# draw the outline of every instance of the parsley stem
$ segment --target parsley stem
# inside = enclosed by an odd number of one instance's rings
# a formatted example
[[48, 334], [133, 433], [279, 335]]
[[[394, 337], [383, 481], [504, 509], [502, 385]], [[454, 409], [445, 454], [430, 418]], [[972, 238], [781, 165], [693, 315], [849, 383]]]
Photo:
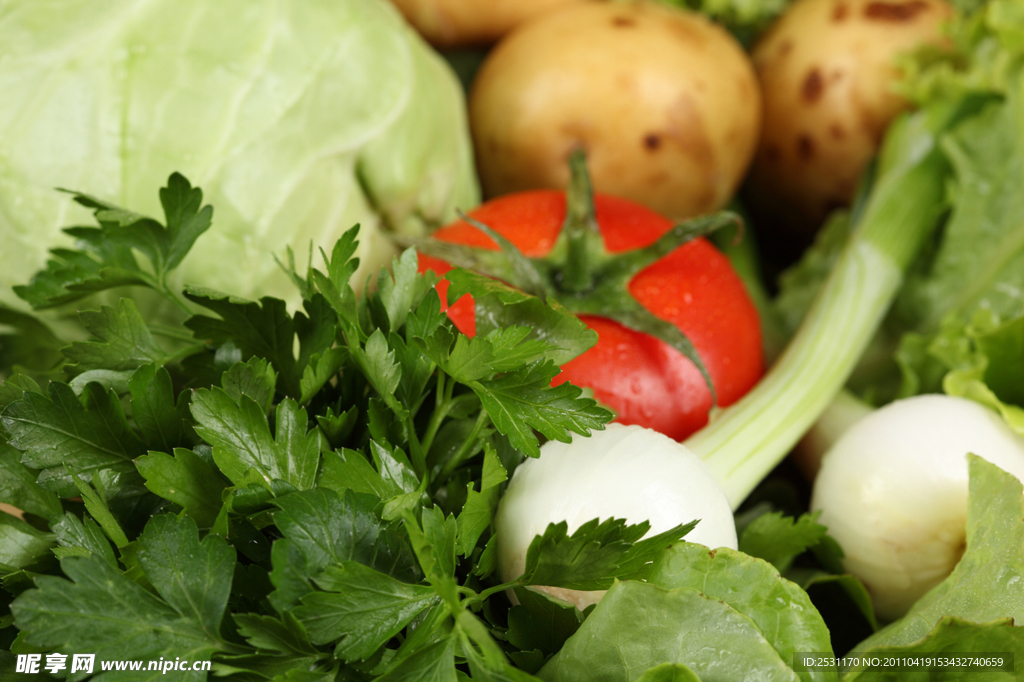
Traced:
[[404, 422], [409, 435], [409, 445], [411, 460], [414, 470], [417, 475], [425, 480], [426, 466], [426, 461], [425, 452], [416, 433], [411, 413], [404, 418]]
[[456, 623], [460, 639], [467, 654], [473, 650], [473, 643], [477, 646], [485, 659], [502, 662], [508, 664], [504, 653], [491, 636], [487, 628], [480, 619], [468, 611], [464, 611], [456, 615]]
[[165, 338], [178, 340], [191, 343], [196, 342], [196, 335], [190, 330], [172, 326], [148, 323], [147, 325], [150, 331], [154, 334]]
[[467, 437], [459, 448], [445, 464], [437, 480], [444, 480], [466, 459], [475, 451], [475, 447], [479, 440], [479, 435], [484, 426], [490, 418], [485, 409], [481, 409], [476, 421]]
[[[241, 645], [236, 644], [217, 638], [218, 650], [223, 653], [227, 654], [242, 655], [251, 654], [252, 650]], [[322, 652], [316, 656], [317, 660], [324, 658], [329, 654]]]
[[194, 313], [193, 309], [183, 297], [172, 289], [163, 284], [155, 288], [158, 292], [188, 316], [191, 317]]
[[497, 593], [523, 585], [520, 578], [516, 580], [493, 586], [477, 594], [467, 597], [463, 602], [463, 606], [467, 607], [472, 604], [481, 603], [490, 597]]
[[[437, 384], [435, 396], [435, 408], [422, 440], [422, 446], [424, 453], [428, 453], [440, 427], [449, 410], [450, 402], [450, 385], [446, 387], [446, 374], [438, 369]], [[451, 385], [455, 383], [451, 381]]]

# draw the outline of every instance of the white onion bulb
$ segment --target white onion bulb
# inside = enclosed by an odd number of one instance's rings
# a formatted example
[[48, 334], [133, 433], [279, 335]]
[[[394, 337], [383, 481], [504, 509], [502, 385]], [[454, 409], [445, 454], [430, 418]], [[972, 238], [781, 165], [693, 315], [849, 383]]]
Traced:
[[[721, 547], [737, 548], [735, 525], [729, 502], [703, 461], [683, 445], [664, 435], [644, 427], [609, 424], [605, 430], [596, 432], [590, 437], [575, 436], [571, 444], [550, 441], [541, 448], [541, 458], [524, 461], [516, 470], [495, 516], [499, 570], [503, 581], [512, 581], [522, 574], [529, 544], [552, 523], [567, 521], [569, 534], [591, 519], [624, 518], [630, 525], [649, 520], [651, 536], [699, 518], [701, 522], [684, 539], [714, 548]], [[581, 609], [600, 600], [604, 592], [587, 592], [550, 588], [546, 591], [575, 604]]]
[[1012, 431], [997, 413], [967, 399], [943, 395], [923, 395], [891, 403], [869, 414], [844, 433], [825, 455], [814, 487], [811, 509], [821, 511], [820, 521], [845, 550], [844, 567], [864, 582], [872, 596], [878, 616], [888, 621], [902, 616], [917, 599], [951, 573], [964, 551], [968, 488], [968, 453], [976, 454], [1017, 477], [1024, 478], [1024, 438]]

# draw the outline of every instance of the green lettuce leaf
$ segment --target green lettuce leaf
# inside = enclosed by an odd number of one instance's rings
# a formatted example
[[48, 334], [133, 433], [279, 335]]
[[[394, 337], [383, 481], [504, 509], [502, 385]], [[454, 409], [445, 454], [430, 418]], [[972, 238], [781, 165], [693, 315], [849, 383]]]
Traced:
[[[981, 624], [973, 623], [954, 617], [948, 617], [940, 620], [933, 630], [923, 640], [903, 646], [882, 646], [866, 650], [863, 654], [872, 657], [885, 657], [900, 654], [906, 655], [944, 653], [970, 656], [972, 654], [988, 659], [996, 658], [1004, 662], [1003, 666], [977, 667], [966, 669], [946, 669], [942, 666], [936, 666], [931, 669], [872, 670], [868, 671], [855, 670], [843, 678], [844, 682], [862, 679], [874, 682], [925, 682], [939, 678], [950, 682], [969, 681], [982, 679], [993, 682], [1013, 682], [1018, 679], [1014, 671], [1024, 655], [1024, 628], [1014, 626], [1011, 618]], [[1014, 663], [1006, 669], [1011, 655]]]
[[[748, 618], [785, 663], [790, 666], [795, 652], [832, 652], [828, 629], [806, 593], [796, 584], [782, 578], [774, 567], [765, 561], [725, 548], [710, 551], [705, 547], [689, 543], [680, 543], [663, 552], [655, 562], [648, 581], [667, 589], [685, 588], [699, 591], [708, 598], [720, 600]], [[800, 673], [801, 680], [838, 680], [835, 672]]]
[[637, 680], [649, 669], [665, 663], [678, 663], [690, 668], [704, 682], [711, 682], [755, 679], [768, 681], [783, 680], [794, 682], [799, 679], [750, 619], [724, 602], [690, 588], [666, 590], [651, 584], [625, 580], [614, 585], [578, 630], [537, 675], [548, 682]]
[[940, 331], [932, 337], [912, 333], [904, 336], [897, 357], [903, 377], [902, 395], [913, 395], [920, 392], [940, 392], [970, 399], [997, 410], [1012, 429], [1024, 434], [1024, 322], [1024, 314], [1003, 321], [993, 310], [982, 309], [975, 312], [965, 324], [953, 316], [944, 320]]

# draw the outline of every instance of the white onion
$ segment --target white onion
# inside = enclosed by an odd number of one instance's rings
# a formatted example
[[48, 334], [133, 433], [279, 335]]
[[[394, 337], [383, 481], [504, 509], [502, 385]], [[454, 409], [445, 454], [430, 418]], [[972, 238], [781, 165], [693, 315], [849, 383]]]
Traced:
[[[685, 539], [711, 547], [737, 548], [737, 536], [729, 502], [704, 463], [683, 445], [660, 433], [637, 426], [611, 424], [603, 431], [596, 432], [589, 438], [576, 436], [571, 444], [550, 441], [541, 448], [541, 458], [526, 461], [517, 468], [498, 509], [495, 522], [499, 568], [503, 582], [514, 580], [522, 574], [528, 547], [536, 535], [542, 534], [550, 523], [567, 521], [569, 534], [591, 519], [624, 518], [631, 524], [650, 521], [650, 536], [700, 518], [700, 523]], [[599, 600], [604, 593], [549, 589], [550, 593], [574, 603], [581, 609]]]
[[888, 621], [904, 614], [914, 602], [951, 572], [964, 551], [968, 487], [967, 453], [973, 453], [1020, 478], [1024, 478], [1024, 438], [1012, 431], [998, 414], [970, 400], [944, 395], [923, 395], [891, 403], [866, 416], [845, 433], [826, 454], [814, 486], [811, 508], [822, 512], [819, 520], [845, 551], [844, 567], [864, 582], [872, 596], [878, 616]]

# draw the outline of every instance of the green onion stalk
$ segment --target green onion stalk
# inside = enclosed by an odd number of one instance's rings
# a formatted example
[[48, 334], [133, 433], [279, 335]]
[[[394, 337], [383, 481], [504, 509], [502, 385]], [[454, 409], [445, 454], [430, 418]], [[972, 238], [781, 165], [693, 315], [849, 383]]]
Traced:
[[878, 328], [903, 281], [904, 272], [940, 222], [945, 211], [945, 185], [951, 170], [939, 146], [941, 135], [973, 108], [968, 101], [937, 103], [897, 119], [889, 129], [879, 156], [874, 184], [851, 238], [792, 340], [759, 384], [738, 402], [716, 412], [708, 425], [684, 443], [704, 460], [718, 480], [735, 509], [796, 444], [843, 387]]

